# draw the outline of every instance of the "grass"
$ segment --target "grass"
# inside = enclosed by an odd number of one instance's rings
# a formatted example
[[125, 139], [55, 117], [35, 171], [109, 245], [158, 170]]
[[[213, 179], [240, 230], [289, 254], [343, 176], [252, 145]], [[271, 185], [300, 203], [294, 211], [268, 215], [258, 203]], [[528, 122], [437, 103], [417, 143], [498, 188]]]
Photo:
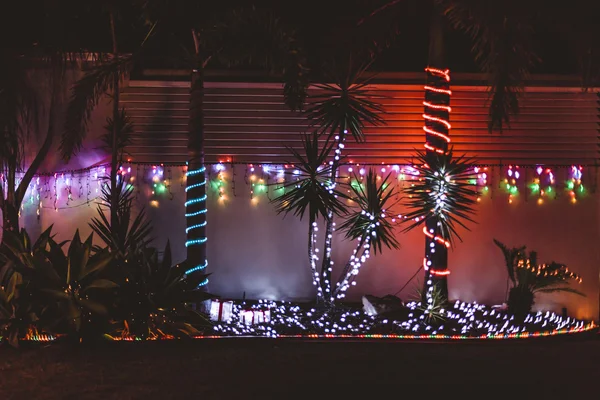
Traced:
[[134, 343], [105, 343], [92, 347], [72, 347], [62, 344], [39, 346], [17, 350], [6, 347], [0, 348], [0, 400], [21, 399], [173, 399], [304, 398], [303, 393], [311, 394], [308, 398], [316, 398], [322, 389], [348, 391], [357, 394], [364, 390], [371, 394], [363, 398], [373, 398], [375, 391], [392, 389], [398, 391], [406, 384], [456, 383], [469, 384], [528, 384], [543, 385], [599, 382], [600, 372], [596, 361], [600, 359], [600, 342], [593, 333], [571, 337], [499, 341], [424, 342], [363, 341], [304, 341], [236, 338], [231, 339]]

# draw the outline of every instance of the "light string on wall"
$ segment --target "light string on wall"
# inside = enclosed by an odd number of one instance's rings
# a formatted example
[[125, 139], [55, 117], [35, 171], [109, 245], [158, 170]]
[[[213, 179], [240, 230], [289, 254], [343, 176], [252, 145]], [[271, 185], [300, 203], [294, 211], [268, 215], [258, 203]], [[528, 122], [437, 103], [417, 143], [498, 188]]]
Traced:
[[[482, 165], [474, 168], [471, 183], [478, 188], [480, 193], [479, 202], [484, 202], [497, 191], [511, 204], [532, 200], [541, 206], [552, 200], [566, 199], [574, 205], [588, 194], [595, 192], [594, 173], [587, 172], [583, 165], [559, 166], [537, 165], [530, 166], [516, 165]], [[99, 165], [83, 169], [60, 171], [35, 175], [30, 184], [20, 208], [21, 213], [31, 211], [40, 216], [46, 210], [60, 211], [93, 204], [99, 201], [103, 184], [107, 183], [109, 165]], [[217, 189], [207, 194], [207, 199], [215, 194], [214, 199], [228, 199], [227, 192], [234, 196], [243, 195], [236, 186], [237, 181], [235, 172], [236, 166], [244, 165], [247, 170], [244, 179], [247, 187], [246, 194], [253, 204], [257, 204], [258, 198], [264, 194], [266, 201], [283, 193], [286, 175], [298, 180], [293, 164], [239, 164], [231, 163], [206, 164], [215, 172], [211, 186]], [[204, 185], [201, 181], [185, 187], [186, 177], [185, 167], [178, 165], [147, 164], [128, 162], [120, 167], [118, 177], [125, 180], [135, 191], [137, 201], [148, 200], [150, 207], [159, 207], [162, 201], [174, 200], [180, 195], [172, 186], [174, 172], [181, 174], [180, 182], [185, 192]], [[399, 191], [411, 184], [415, 178], [413, 165], [358, 163], [347, 163], [341, 167], [338, 182], [355, 185], [360, 184], [368, 168], [376, 168], [379, 179], [392, 171], [393, 183]], [[0, 178], [6, 190], [6, 177], [0, 173]], [[16, 184], [22, 179], [23, 173], [18, 173]], [[253, 168], [254, 181], [249, 174]], [[357, 172], [358, 180], [352, 177]], [[491, 181], [499, 182], [495, 187]], [[272, 193], [267, 193], [272, 185]], [[525, 196], [518, 195], [525, 192]]]

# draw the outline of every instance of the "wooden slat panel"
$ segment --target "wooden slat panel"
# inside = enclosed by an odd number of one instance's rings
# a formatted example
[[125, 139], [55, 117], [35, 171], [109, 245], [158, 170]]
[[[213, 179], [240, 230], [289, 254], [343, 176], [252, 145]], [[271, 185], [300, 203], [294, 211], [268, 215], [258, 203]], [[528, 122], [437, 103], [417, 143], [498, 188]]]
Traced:
[[[488, 111], [486, 107], [488, 93], [455, 86], [453, 90], [451, 121], [452, 125], [451, 138], [456, 152], [478, 157], [482, 164], [517, 162], [521, 164], [550, 163], [554, 164], [591, 163], [598, 159], [598, 130], [597, 100], [595, 95], [578, 92], [527, 92], [521, 104], [521, 113], [502, 134], [488, 134], [487, 129]], [[300, 147], [300, 133], [309, 130], [308, 123], [300, 113], [292, 113], [284, 106], [281, 90], [272, 86], [263, 88], [234, 87], [226, 84], [221, 87], [214, 83], [205, 90], [205, 131], [207, 160], [211, 163], [228, 156], [237, 162], [283, 162], [290, 159], [285, 146]], [[126, 89], [121, 97], [121, 104], [127, 108], [136, 129], [132, 145], [128, 150], [135, 160], [145, 162], [185, 162], [187, 151], [188, 88], [178, 87], [131, 87]], [[359, 144], [349, 143], [346, 148], [347, 158], [368, 162], [400, 162], [414, 157], [415, 149], [423, 149], [422, 118], [424, 93], [413, 86], [379, 85], [374, 92], [385, 110], [386, 126], [366, 128], [367, 142]], [[312, 90], [312, 101], [320, 93]]]

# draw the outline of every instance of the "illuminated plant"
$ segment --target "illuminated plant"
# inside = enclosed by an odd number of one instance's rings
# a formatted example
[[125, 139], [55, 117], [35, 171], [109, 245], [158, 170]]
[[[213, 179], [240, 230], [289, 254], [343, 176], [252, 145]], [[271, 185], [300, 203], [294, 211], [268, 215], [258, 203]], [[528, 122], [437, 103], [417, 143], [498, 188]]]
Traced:
[[477, 192], [472, 189], [471, 183], [474, 165], [471, 160], [464, 157], [453, 157], [452, 150], [445, 154], [429, 154], [419, 153], [416, 166], [417, 176], [405, 190], [408, 199], [405, 204], [411, 210], [405, 215], [408, 225], [405, 231], [422, 226], [426, 239], [426, 254], [424, 259], [425, 279], [425, 297], [423, 301], [427, 301], [427, 291], [434, 291], [434, 286], [438, 287], [443, 295], [447, 298], [447, 284], [446, 279], [449, 272], [447, 268], [447, 258], [448, 250], [454, 242], [454, 238], [460, 239], [457, 230], [459, 226], [468, 229], [464, 222], [472, 222], [473, 206], [476, 202]]
[[398, 249], [399, 244], [394, 235], [393, 228], [385, 212], [394, 205], [390, 203], [395, 194], [389, 184], [390, 174], [379, 182], [373, 169], [370, 169], [363, 184], [355, 175], [356, 184], [351, 185], [352, 196], [351, 200], [357, 205], [341, 225], [340, 230], [344, 231], [347, 239], [359, 241], [349, 261], [345, 266], [339, 279], [333, 291], [333, 297], [337, 299], [343, 298], [350, 285], [356, 285], [355, 280], [360, 268], [370, 256], [371, 250], [374, 254], [381, 253], [384, 247]]
[[314, 285], [317, 286], [317, 297], [320, 301], [324, 299], [324, 295], [317, 266], [318, 256], [315, 248], [317, 227], [317, 221], [320, 217], [327, 218], [331, 212], [337, 215], [342, 215], [347, 212], [346, 208], [337, 197], [344, 196], [330, 183], [332, 167], [326, 163], [333, 146], [328, 140], [321, 148], [319, 142], [319, 134], [313, 131], [313, 135], [303, 135], [303, 144], [304, 156], [294, 148], [288, 148], [293, 156], [293, 164], [295, 168], [288, 180], [282, 187], [284, 193], [277, 197], [272, 201], [275, 205], [277, 213], [282, 213], [286, 215], [291, 212], [302, 220], [306, 212], [309, 220], [308, 245], [308, 256]]
[[[367, 126], [375, 126], [384, 124], [382, 106], [374, 101], [374, 97], [367, 86], [368, 81], [360, 81], [361, 77], [372, 61], [362, 64], [355, 63], [352, 56], [340, 63], [333, 59], [330, 68], [335, 72], [331, 73], [334, 84], [316, 84], [317, 93], [306, 111], [310, 126], [315, 128], [319, 134], [327, 136], [328, 140], [334, 141], [335, 148], [333, 159], [328, 161], [330, 168], [329, 188], [333, 189], [337, 186], [338, 172], [341, 163], [343, 150], [349, 135], [358, 143], [365, 141], [363, 129]], [[334, 215], [334, 210], [329, 210], [326, 219], [324, 254], [322, 262], [321, 289], [329, 299], [327, 300], [332, 302], [334, 298], [331, 284], [331, 273], [333, 263], [331, 259], [332, 239], [335, 228]]]
[[432, 301], [428, 303], [423, 303], [422, 299], [426, 297], [423, 289], [417, 286], [415, 291], [417, 295], [417, 303], [416, 308], [423, 313], [425, 322], [434, 324], [438, 324], [446, 320], [445, 312], [448, 305], [447, 303], [447, 299], [439, 287], [434, 287], [430, 294]]
[[584, 294], [568, 286], [571, 280], [581, 283], [582, 279], [576, 274], [570, 271], [566, 265], [554, 262], [547, 264], [537, 264], [537, 252], [532, 251], [527, 254], [525, 246], [517, 248], [509, 248], [494, 238], [494, 243], [499, 247], [504, 256], [509, 279], [512, 283], [507, 300], [509, 311], [519, 319], [523, 319], [531, 310], [537, 293], [547, 293], [566, 292], [584, 296]]

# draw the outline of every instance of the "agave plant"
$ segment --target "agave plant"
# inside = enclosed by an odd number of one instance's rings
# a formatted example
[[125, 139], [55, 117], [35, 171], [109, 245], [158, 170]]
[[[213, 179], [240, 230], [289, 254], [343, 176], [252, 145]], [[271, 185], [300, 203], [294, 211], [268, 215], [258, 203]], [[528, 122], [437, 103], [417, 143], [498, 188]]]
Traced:
[[340, 230], [344, 231], [346, 239], [359, 241], [357, 246], [345, 267], [333, 293], [334, 298], [343, 298], [345, 292], [349, 287], [358, 273], [360, 267], [363, 263], [362, 258], [368, 258], [371, 251], [375, 254], [382, 252], [384, 246], [395, 249], [399, 248], [399, 243], [394, 236], [393, 227], [387, 217], [386, 212], [395, 204], [389, 204], [395, 194], [389, 184], [390, 174], [379, 182], [376, 173], [371, 168], [362, 184], [360, 178], [355, 176], [355, 184], [350, 185], [352, 193], [351, 200], [357, 205], [341, 225]]
[[127, 267], [127, 276], [125, 284], [119, 289], [119, 302], [116, 309], [123, 321], [123, 327], [116, 332], [122, 337], [131, 337], [143, 339], [154, 337], [175, 336], [173, 337], [192, 336], [200, 334], [195, 326], [206, 324], [206, 319], [199, 313], [186, 306], [187, 303], [198, 304], [210, 298], [209, 294], [196, 288], [203, 283], [198, 279], [206, 279], [206, 275], [198, 274], [185, 275], [185, 271], [190, 268], [183, 264], [172, 265], [172, 256], [169, 242], [161, 256], [156, 248], [147, 248], [139, 249], [129, 261]]
[[36, 331], [36, 325], [38, 321], [37, 312], [39, 309], [34, 302], [31, 294], [28, 290], [29, 282], [23, 280], [23, 276], [18, 272], [12, 270], [6, 286], [0, 285], [0, 340], [4, 340], [14, 347], [18, 347], [19, 339], [26, 337], [30, 333]]
[[272, 200], [276, 207], [276, 212], [287, 214], [291, 212], [302, 220], [307, 212], [309, 221], [308, 242], [308, 256], [313, 278], [313, 284], [317, 286], [317, 298], [323, 300], [323, 289], [320, 282], [320, 274], [317, 270], [316, 262], [318, 258], [315, 253], [314, 244], [316, 240], [317, 222], [320, 216], [327, 219], [330, 211], [337, 215], [343, 215], [348, 211], [340, 199], [345, 196], [331, 185], [331, 166], [326, 163], [333, 145], [327, 140], [322, 148], [319, 143], [319, 133], [313, 131], [313, 135], [303, 135], [303, 142], [304, 156], [294, 148], [288, 148], [294, 159], [292, 163], [295, 169], [290, 178], [283, 184], [277, 184], [284, 193]]
[[[113, 254], [106, 250], [92, 252], [92, 234], [83, 243], [77, 230], [65, 255], [62, 250], [63, 244], [56, 243], [52, 238], [48, 239], [48, 248], [33, 255], [24, 257], [24, 266], [31, 271], [32, 290], [47, 300], [48, 307], [44, 311], [53, 315], [52, 327], [61, 330], [60, 326], [64, 326], [67, 332], [75, 337], [81, 337], [83, 325], [89, 322], [96, 316], [107, 321], [109, 312], [104, 300], [103, 291], [116, 288], [117, 284], [108, 279], [98, 277], [100, 272], [113, 260]], [[85, 335], [100, 333], [86, 331]]]
[[566, 265], [554, 262], [546, 264], [538, 264], [536, 252], [532, 251], [527, 254], [525, 246], [517, 248], [509, 248], [494, 238], [494, 243], [498, 246], [504, 255], [508, 276], [512, 284], [507, 300], [509, 311], [517, 318], [522, 320], [531, 310], [537, 293], [547, 293], [566, 292], [584, 296], [584, 294], [569, 286], [571, 280], [581, 283], [582, 279], [576, 274], [570, 271]]
[[0, 300], [0, 336], [14, 347], [18, 347], [18, 340], [23, 338], [32, 333], [37, 333], [37, 326], [44, 323], [38, 318], [45, 306], [36, 295], [31, 280], [33, 270], [26, 267], [35, 259], [46, 250], [52, 237], [52, 225], [38, 237], [36, 241], [32, 242], [27, 232], [23, 229], [18, 233], [10, 233], [4, 238], [3, 251], [0, 255]]

